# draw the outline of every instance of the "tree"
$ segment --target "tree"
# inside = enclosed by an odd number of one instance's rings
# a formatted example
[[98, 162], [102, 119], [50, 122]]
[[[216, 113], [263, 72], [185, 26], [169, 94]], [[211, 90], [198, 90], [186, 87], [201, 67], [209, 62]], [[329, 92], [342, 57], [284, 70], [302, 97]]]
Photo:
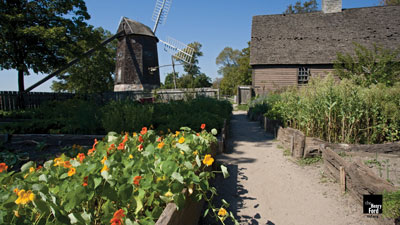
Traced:
[[284, 13], [285, 14], [292, 14], [305, 13], [314, 12], [318, 10], [318, 5], [316, 0], [310, 0], [305, 2], [304, 2], [303, 6], [301, 2], [302, 1], [297, 1], [294, 6], [291, 4], [288, 6]]
[[81, 49], [73, 44], [78, 40], [84, 39], [90, 29], [84, 21], [90, 19], [84, 0], [42, 0], [38, 1], [18, 0], [4, 0], [0, 2], [0, 69], [16, 69], [18, 72], [18, 81], [19, 91], [24, 91], [24, 75], [29, 75], [30, 68], [36, 73], [40, 72], [47, 73], [66, 63], [66, 56], [71, 56], [81, 53]]
[[164, 85], [163, 84], [162, 88], [167, 89], [173, 89], [175, 88], [174, 79], [174, 75], [176, 80], [177, 78], [178, 80], [179, 75], [180, 74], [176, 72], [175, 75], [172, 71], [171, 73], [168, 73], [165, 78]]
[[393, 51], [379, 47], [375, 45], [370, 49], [355, 42], [355, 54], [346, 54], [338, 53], [334, 65], [335, 73], [342, 79], [351, 79], [355, 84], [367, 87], [373, 84], [382, 83], [388, 86], [391, 86], [399, 80], [400, 72], [400, 63], [397, 61], [400, 56], [400, 49]]
[[381, 0], [381, 3], [379, 4], [384, 5], [400, 5], [400, 0]]
[[[186, 74], [184, 74], [180, 77], [176, 76], [177, 82], [177, 87], [180, 88], [194, 88], [207, 87], [211, 87], [211, 78], [210, 78], [203, 73], [201, 73], [200, 68], [198, 65], [199, 62], [198, 57], [203, 56], [203, 52], [200, 50], [202, 46], [199, 42], [194, 42], [187, 45], [192, 48], [193, 48], [194, 52], [192, 59], [190, 64], [186, 63], [185, 63], [177, 57], [179, 62], [184, 63], [183, 67]], [[172, 72], [171, 78], [173, 79], [173, 74]], [[184, 49], [183, 51], [184, 51], [188, 52], [189, 51]], [[178, 53], [178, 57], [180, 53]], [[168, 79], [170, 79], [169, 76]]]
[[223, 76], [219, 84], [220, 89], [223, 94], [230, 95], [235, 94], [238, 85], [251, 85], [251, 68], [249, 63], [250, 59], [250, 44], [248, 41], [248, 47], [241, 50], [235, 50], [230, 47], [227, 47], [223, 49], [216, 59], [216, 64], [220, 66], [218, 72], [220, 74]]
[[[61, 81], [53, 81], [51, 89], [58, 92], [87, 93], [91, 93], [111, 91], [113, 90], [114, 82], [113, 76], [115, 69], [115, 62], [117, 43], [115, 39], [114, 41], [92, 53], [90, 57], [84, 58], [61, 74], [56, 77]], [[90, 42], [84, 41], [78, 43], [85, 51], [97, 46], [102, 41], [112, 36], [112, 34], [102, 28], [97, 28], [93, 30], [94, 40]]]

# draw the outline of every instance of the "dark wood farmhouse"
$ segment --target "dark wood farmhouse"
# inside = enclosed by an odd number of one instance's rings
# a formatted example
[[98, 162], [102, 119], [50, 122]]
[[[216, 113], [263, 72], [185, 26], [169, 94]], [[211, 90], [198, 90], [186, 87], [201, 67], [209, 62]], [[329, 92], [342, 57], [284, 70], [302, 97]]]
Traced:
[[322, 0], [322, 12], [287, 15], [283, 14], [254, 16], [252, 22], [251, 47], [250, 64], [253, 70], [252, 75], [252, 84], [257, 95], [289, 86], [297, 86], [306, 84], [311, 76], [324, 76], [333, 70], [333, 64], [338, 52], [349, 53], [354, 52], [354, 42], [370, 47], [374, 44], [390, 49], [400, 48], [400, 6], [384, 6], [348, 9], [342, 9], [342, 0]]

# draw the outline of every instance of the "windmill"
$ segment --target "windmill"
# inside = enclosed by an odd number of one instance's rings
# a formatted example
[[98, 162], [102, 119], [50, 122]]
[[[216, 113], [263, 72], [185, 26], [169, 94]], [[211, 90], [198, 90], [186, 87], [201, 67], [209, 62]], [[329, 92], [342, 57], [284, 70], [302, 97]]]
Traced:
[[[158, 87], [160, 83], [159, 67], [172, 66], [175, 71], [174, 65], [180, 65], [174, 63], [174, 58], [182, 61], [186, 63], [191, 63], [194, 51], [194, 49], [172, 38], [168, 37], [166, 41], [159, 40], [155, 35], [158, 25], [165, 23], [172, 1], [173, 0], [157, 0], [153, 15], [154, 26], [153, 30], [141, 23], [124, 17], [121, 18], [118, 29], [115, 35], [105, 40], [96, 47], [89, 50], [79, 57], [74, 59], [25, 90], [27, 93], [78, 62], [83, 58], [88, 56], [99, 49], [99, 47], [106, 45], [115, 39], [118, 39], [116, 66], [116, 76], [115, 80], [114, 91], [131, 91], [136, 90], [140, 91], [152, 89]], [[157, 41], [163, 43], [165, 50], [172, 55], [172, 65], [168, 65], [158, 66]], [[175, 76], [174, 83], [176, 88]]]
[[[172, 64], [168, 65], [159, 66], [158, 68], [166, 66], [172, 66], [173, 70], [174, 78], [174, 86], [176, 90], [176, 78], [175, 65], [183, 65], [181, 64], [175, 64], [174, 58], [178, 59], [186, 63], [190, 64], [194, 53], [194, 49], [179, 41], [168, 36], [166, 41], [160, 40], [160, 42], [164, 44], [164, 50], [170, 54], [171, 54], [171, 58]], [[153, 32], [155, 34], [159, 24], [165, 24], [166, 19], [173, 0], [157, 0], [153, 13], [152, 19], [154, 23]], [[150, 68], [149, 67], [150, 71], [153, 71], [157, 68]]]

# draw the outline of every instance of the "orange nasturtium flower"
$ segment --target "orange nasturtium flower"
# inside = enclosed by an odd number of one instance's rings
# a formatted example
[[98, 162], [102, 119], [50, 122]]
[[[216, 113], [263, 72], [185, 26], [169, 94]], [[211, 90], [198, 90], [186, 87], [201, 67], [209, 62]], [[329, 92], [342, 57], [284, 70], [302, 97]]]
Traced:
[[71, 168], [72, 166], [70, 162], [71, 161], [65, 161], [63, 165], [65, 169], [66, 168]]
[[208, 166], [211, 166], [213, 164], [214, 160], [210, 154], [206, 154], [203, 160], [203, 163]]
[[126, 131], [123, 141], [123, 143], [126, 143], [128, 140], [128, 134]]
[[31, 190], [26, 191], [23, 189], [18, 192], [18, 197], [16, 201], [15, 199], [15, 203], [19, 205], [19, 204], [23, 204], [24, 205], [34, 200], [35, 196], [32, 192]]
[[135, 176], [133, 182], [136, 186], [138, 186], [140, 182], [140, 180], [143, 178], [140, 176]]
[[157, 147], [160, 149], [166, 144], [164, 142], [160, 142]]
[[68, 172], [68, 176], [72, 176], [76, 173], [76, 169], [73, 167], [72, 166]]
[[148, 127], [143, 127], [140, 133], [143, 135], [146, 134], [148, 129], [146, 128]]
[[40, 165], [36, 168], [36, 171], [42, 169], [43, 167], [44, 166]]
[[122, 209], [117, 210], [114, 214], [113, 217], [110, 221], [111, 225], [121, 225], [122, 223], [122, 217], [124, 217], [127, 215], [124, 215], [124, 210]]
[[204, 130], [206, 126], [206, 124], [201, 124], [201, 129]]
[[123, 142], [121, 143], [120, 143], [117, 149], [119, 150], [123, 150], [125, 147], [125, 143]]
[[222, 216], [222, 217], [226, 216], [227, 212], [224, 208], [220, 208], [218, 214], [218, 216]]
[[85, 186], [89, 185], [88, 184], [88, 176], [84, 177], [84, 180], [82, 185]]
[[6, 164], [7, 163], [0, 163], [0, 172], [7, 171], [8, 167]]
[[139, 142], [143, 143], [144, 141], [142, 136], [139, 136]]
[[181, 144], [185, 141], [185, 138], [183, 137], [181, 137], [178, 142]]
[[30, 167], [29, 172], [31, 173], [35, 172], [35, 168], [34, 167]]
[[88, 154], [89, 155], [93, 154], [96, 149], [95, 147], [98, 143], [97, 139], [94, 139], [94, 143], [92, 149], [89, 149]]
[[159, 142], [161, 142], [162, 141], [162, 137], [158, 137], [156, 141]]
[[176, 132], [175, 136], [177, 136], [181, 133], [178, 131], [177, 131]]
[[77, 156], [78, 159], [79, 157], [80, 163], [82, 163], [85, 158], [85, 154], [83, 153], [79, 153]]
[[115, 144], [111, 144], [109, 148], [107, 149], [110, 150], [115, 149]]
[[136, 147], [138, 147], [138, 151], [141, 152], [143, 149], [143, 145], [141, 144]]

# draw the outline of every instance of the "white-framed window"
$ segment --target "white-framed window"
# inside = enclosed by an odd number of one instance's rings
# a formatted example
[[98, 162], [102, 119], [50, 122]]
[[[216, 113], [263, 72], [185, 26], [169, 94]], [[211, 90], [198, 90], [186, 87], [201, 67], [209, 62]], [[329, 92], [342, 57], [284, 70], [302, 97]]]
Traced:
[[310, 72], [309, 68], [304, 67], [300, 67], [299, 69], [298, 67], [298, 84], [302, 85], [303, 84], [307, 84], [309, 79], [310, 73]]

